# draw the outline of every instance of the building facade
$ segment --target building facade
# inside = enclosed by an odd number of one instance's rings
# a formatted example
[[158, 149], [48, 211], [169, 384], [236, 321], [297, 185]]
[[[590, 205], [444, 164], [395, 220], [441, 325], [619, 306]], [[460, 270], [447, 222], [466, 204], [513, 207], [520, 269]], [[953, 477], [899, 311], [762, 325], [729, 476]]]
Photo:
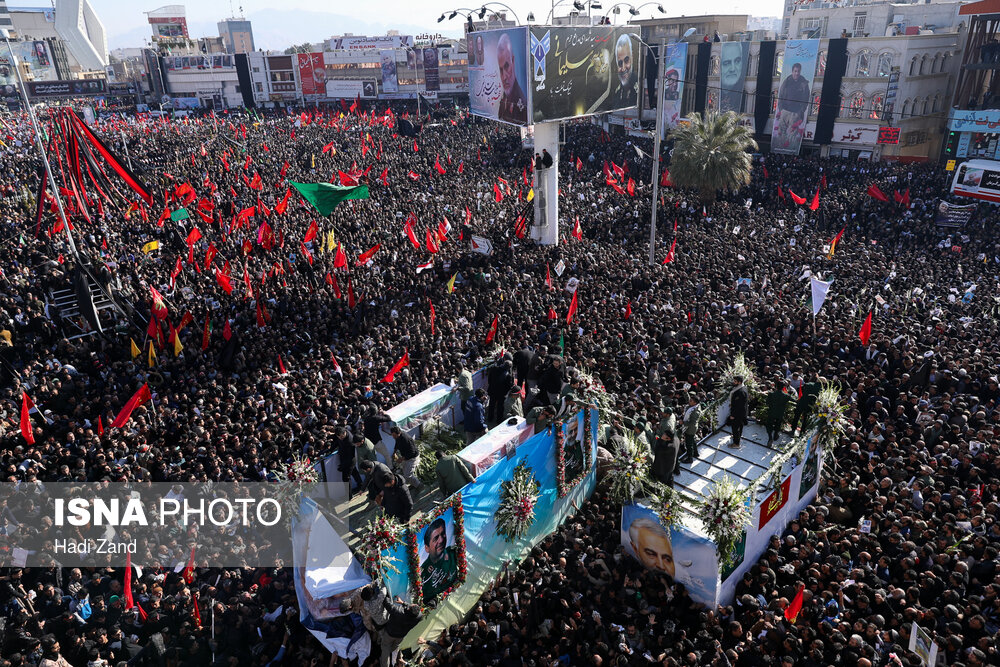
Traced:
[[218, 23], [218, 31], [227, 53], [252, 53], [255, 49], [251, 21], [240, 18], [229, 18]]

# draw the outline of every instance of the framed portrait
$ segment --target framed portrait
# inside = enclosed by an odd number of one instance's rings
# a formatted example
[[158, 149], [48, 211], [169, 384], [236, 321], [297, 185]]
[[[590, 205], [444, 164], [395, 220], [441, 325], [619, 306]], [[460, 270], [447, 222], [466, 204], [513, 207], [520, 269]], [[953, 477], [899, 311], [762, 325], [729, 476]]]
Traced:
[[593, 445], [589, 425], [590, 421], [589, 410], [585, 408], [565, 421], [556, 423], [557, 488], [559, 497], [563, 497], [583, 479], [590, 469]]
[[438, 506], [431, 514], [410, 528], [409, 535], [410, 568], [413, 602], [424, 608], [434, 607], [447, 597], [454, 589], [465, 583], [467, 571], [466, 551], [461, 493], [457, 493], [452, 498]]

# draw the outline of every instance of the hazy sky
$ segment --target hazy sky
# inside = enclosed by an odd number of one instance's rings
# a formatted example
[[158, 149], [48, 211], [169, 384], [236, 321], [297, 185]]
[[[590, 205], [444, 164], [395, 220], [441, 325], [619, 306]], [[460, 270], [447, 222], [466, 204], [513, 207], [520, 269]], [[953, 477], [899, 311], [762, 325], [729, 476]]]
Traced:
[[[283, 0], [279, 3], [268, 0], [209, 0], [185, 3], [192, 38], [217, 34], [215, 22], [242, 10], [243, 14], [255, 21], [254, 28], [258, 48], [283, 48], [293, 42], [316, 41], [345, 32], [383, 34], [390, 29], [448, 34], [455, 36], [461, 34], [461, 17], [437, 24], [440, 13], [471, 4], [466, 0], [378, 0], [374, 2], [335, 0]], [[144, 13], [169, 3], [129, 0], [90, 0], [107, 29], [110, 47], [138, 46], [151, 35]], [[782, 0], [706, 0], [696, 5], [699, 14], [724, 13], [744, 13], [756, 16], [781, 16]], [[553, 6], [551, 2], [532, 2], [528, 0], [511, 0], [507, 3], [523, 23], [529, 11], [533, 11], [537, 22], [542, 22]], [[694, 14], [692, 3], [664, 3], [667, 15]], [[14, 6], [47, 5], [43, 0], [14, 0], [7, 3]], [[660, 15], [651, 3], [640, 11], [642, 19]], [[555, 10], [558, 16], [572, 9], [571, 0], [564, 0]], [[629, 17], [627, 6], [622, 6], [616, 22], [623, 23]], [[593, 13], [607, 13], [614, 4], [603, 1], [603, 9]], [[492, 8], [503, 9], [498, 4], [490, 4]]]

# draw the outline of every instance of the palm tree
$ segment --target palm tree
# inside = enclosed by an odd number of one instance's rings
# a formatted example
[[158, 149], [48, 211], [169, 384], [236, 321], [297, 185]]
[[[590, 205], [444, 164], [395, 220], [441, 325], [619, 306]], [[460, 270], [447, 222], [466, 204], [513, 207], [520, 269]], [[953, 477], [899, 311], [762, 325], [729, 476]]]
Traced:
[[697, 112], [690, 115], [688, 123], [673, 130], [674, 144], [670, 168], [670, 178], [676, 186], [699, 190], [702, 201], [713, 202], [719, 190], [737, 190], [751, 182], [751, 151], [757, 150], [757, 144], [751, 135], [750, 129], [739, 124], [739, 116], [731, 111], [720, 114], [709, 111], [703, 116]]

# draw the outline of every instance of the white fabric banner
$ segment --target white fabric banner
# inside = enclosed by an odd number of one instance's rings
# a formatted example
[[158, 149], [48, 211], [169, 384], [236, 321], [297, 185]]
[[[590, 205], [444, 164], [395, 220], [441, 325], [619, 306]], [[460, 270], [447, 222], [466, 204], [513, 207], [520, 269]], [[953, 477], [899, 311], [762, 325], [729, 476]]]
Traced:
[[825, 282], [817, 279], [813, 276], [810, 276], [811, 283], [812, 303], [812, 309], [814, 318], [818, 314], [824, 303], [829, 289], [833, 281]]

